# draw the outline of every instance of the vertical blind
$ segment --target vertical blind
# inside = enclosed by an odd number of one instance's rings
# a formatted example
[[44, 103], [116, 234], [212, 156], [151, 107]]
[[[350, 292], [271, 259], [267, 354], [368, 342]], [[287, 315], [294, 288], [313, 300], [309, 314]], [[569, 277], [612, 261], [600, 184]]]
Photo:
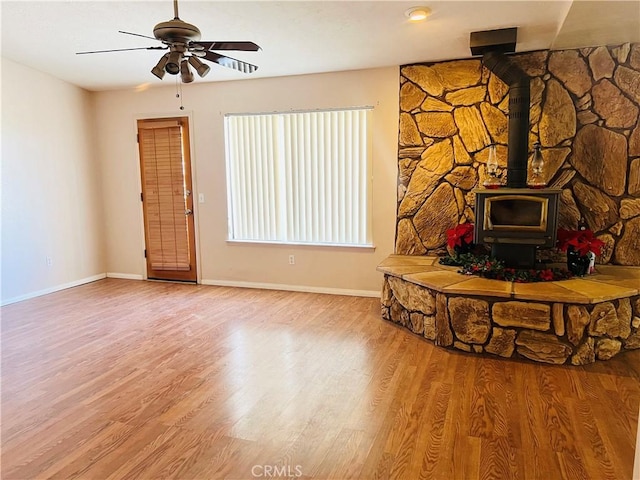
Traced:
[[186, 213], [181, 126], [144, 128], [139, 129], [141, 150], [144, 166], [144, 182], [145, 202], [148, 226], [148, 249], [147, 253], [151, 267], [155, 270], [190, 270], [189, 240]]
[[225, 134], [229, 220], [229, 239], [233, 240], [350, 245], [371, 245], [370, 205], [371, 201], [370, 175], [371, 153], [369, 128], [371, 108], [358, 109], [269, 114], [229, 115], [225, 116]]

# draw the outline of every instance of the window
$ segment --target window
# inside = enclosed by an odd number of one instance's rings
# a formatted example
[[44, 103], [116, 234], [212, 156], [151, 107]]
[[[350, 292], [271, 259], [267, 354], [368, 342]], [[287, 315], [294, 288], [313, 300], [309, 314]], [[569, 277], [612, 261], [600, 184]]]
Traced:
[[371, 154], [369, 129], [371, 108], [268, 114], [230, 114], [225, 116], [225, 133], [229, 225], [229, 240], [236, 241], [371, 246], [371, 184]]

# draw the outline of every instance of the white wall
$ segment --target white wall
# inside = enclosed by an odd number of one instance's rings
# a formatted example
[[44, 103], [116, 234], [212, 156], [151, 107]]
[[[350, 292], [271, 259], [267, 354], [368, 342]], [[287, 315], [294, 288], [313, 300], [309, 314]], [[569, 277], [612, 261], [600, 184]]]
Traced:
[[[203, 283], [264, 284], [325, 290], [334, 289], [379, 292], [382, 276], [374, 270], [376, 265], [393, 251], [395, 224], [398, 114], [398, 67], [381, 69], [230, 82], [194, 83], [183, 87], [184, 112], [180, 112], [173, 79], [165, 80], [169, 86], [137, 91], [133, 90], [96, 93], [97, 124], [104, 197], [108, 272], [129, 275], [144, 275], [142, 213], [139, 198], [139, 171], [135, 130], [135, 118], [190, 114], [195, 194], [204, 193], [206, 202], [195, 207], [199, 233], [197, 240], [200, 266], [199, 277]], [[373, 105], [373, 238], [376, 250], [325, 247], [236, 244], [227, 243], [227, 219], [223, 129], [224, 113], [279, 111], [357, 106]], [[290, 254], [295, 254], [296, 264], [290, 267], [287, 260]]]
[[[92, 98], [90, 93], [43, 73], [2, 58], [2, 199], [1, 298], [3, 304], [29, 297], [93, 279], [105, 273], [102, 203], [98, 163], [94, 150], [95, 146]], [[51, 266], [47, 265], [46, 257], [51, 257]]]

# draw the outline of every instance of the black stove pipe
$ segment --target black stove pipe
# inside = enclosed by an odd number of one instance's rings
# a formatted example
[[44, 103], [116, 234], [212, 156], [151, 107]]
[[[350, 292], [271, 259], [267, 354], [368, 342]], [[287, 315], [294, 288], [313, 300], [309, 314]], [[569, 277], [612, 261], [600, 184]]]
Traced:
[[503, 54], [497, 51], [489, 51], [483, 54], [482, 62], [485, 66], [509, 86], [509, 116], [508, 141], [507, 182], [506, 186], [512, 188], [525, 188], [527, 184], [527, 171], [529, 128], [530, 92], [530, 79], [528, 75]]

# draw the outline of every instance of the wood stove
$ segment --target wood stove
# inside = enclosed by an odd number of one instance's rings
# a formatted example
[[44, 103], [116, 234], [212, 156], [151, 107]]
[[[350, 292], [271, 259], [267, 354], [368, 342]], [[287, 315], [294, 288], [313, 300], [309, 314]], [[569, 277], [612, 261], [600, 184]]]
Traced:
[[529, 131], [530, 77], [504, 54], [515, 51], [517, 28], [479, 32], [472, 32], [470, 39], [472, 55], [483, 55], [482, 64], [509, 86], [509, 111], [507, 176], [506, 187], [493, 190], [476, 189], [475, 225], [474, 238], [476, 243], [490, 244], [492, 256], [504, 261], [507, 265], [518, 268], [534, 268], [537, 248], [555, 246], [560, 189], [527, 189], [527, 167]]
[[555, 247], [560, 189], [501, 188], [493, 190], [476, 189], [475, 223], [474, 242], [490, 245], [492, 256], [504, 261], [508, 266], [523, 268], [534, 268], [536, 247]]

